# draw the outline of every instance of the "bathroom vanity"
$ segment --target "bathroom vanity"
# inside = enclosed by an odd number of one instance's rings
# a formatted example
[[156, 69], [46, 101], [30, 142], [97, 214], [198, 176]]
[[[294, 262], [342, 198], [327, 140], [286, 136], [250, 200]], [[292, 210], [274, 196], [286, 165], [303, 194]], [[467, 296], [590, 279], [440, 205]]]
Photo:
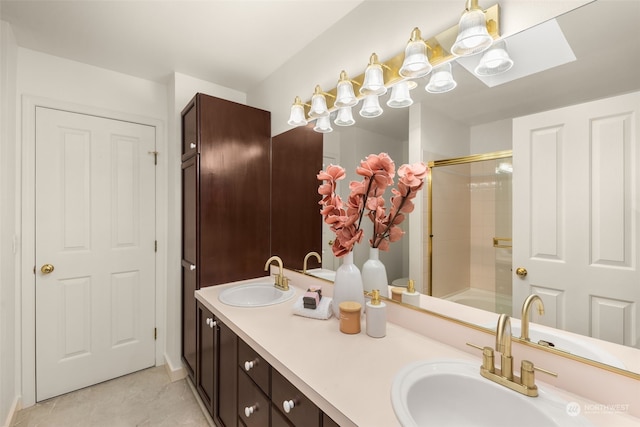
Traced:
[[[405, 366], [420, 360], [453, 360], [477, 363], [479, 378], [481, 358], [473, 349], [463, 350], [466, 340], [479, 345], [493, 345], [495, 337], [487, 333], [463, 328], [451, 322], [445, 331], [451, 340], [460, 341], [460, 345], [453, 346], [412, 330], [400, 320], [396, 323], [388, 322], [386, 337], [379, 339], [371, 338], [364, 333], [349, 335], [340, 333], [338, 319], [319, 320], [293, 315], [292, 304], [309, 285], [320, 283], [315, 279], [287, 271], [296, 294], [292, 299], [279, 304], [261, 307], [237, 307], [223, 304], [218, 297], [225, 289], [264, 278], [200, 289], [195, 293], [200, 307], [218, 322], [215, 326], [231, 332], [238, 338], [226, 341], [218, 340], [219, 348], [214, 352], [220, 360], [212, 365], [218, 369], [219, 380], [214, 375], [213, 392], [228, 392], [233, 396], [234, 386], [222, 380], [222, 371], [235, 372], [239, 399], [233, 407], [237, 409], [237, 423], [219, 425], [259, 426], [389, 426], [400, 425], [393, 410], [390, 395], [394, 377]], [[582, 414], [591, 425], [609, 425], [630, 426], [639, 425], [640, 421], [627, 413]], [[536, 380], [541, 389], [567, 402], [574, 402], [587, 408], [595, 402], [549, 384], [542, 375]], [[229, 369], [224, 355], [233, 357], [235, 351], [236, 370]], [[330, 296], [332, 287], [324, 282], [323, 295]], [[514, 348], [514, 357], [525, 357], [518, 353], [522, 349]], [[303, 422], [296, 417], [303, 412], [305, 417]], [[537, 364], [536, 355], [527, 357]], [[545, 365], [546, 361], [540, 361], [540, 366], [556, 369]], [[390, 320], [394, 320], [395, 313], [390, 312]], [[568, 374], [561, 371], [560, 376]], [[201, 376], [201, 380], [210, 380]]]

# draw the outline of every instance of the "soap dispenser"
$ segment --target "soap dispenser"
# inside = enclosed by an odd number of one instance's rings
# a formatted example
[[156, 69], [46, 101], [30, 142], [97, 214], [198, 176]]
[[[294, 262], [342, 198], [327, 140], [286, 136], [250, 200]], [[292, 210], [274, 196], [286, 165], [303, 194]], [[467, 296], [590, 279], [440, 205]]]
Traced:
[[366, 334], [374, 338], [383, 338], [386, 334], [386, 304], [380, 300], [380, 293], [377, 289], [372, 291], [372, 297], [370, 301], [366, 303], [367, 308], [365, 312], [366, 316]]
[[407, 287], [402, 294], [402, 303], [409, 304], [418, 307], [420, 306], [420, 294], [415, 291], [414, 281], [410, 279]]

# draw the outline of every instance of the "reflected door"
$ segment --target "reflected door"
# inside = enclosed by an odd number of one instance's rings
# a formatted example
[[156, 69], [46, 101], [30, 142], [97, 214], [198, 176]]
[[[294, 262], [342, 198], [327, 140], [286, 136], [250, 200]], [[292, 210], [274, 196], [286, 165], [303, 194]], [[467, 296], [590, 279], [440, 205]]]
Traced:
[[[640, 299], [640, 239], [639, 220], [640, 187], [637, 168], [640, 163], [640, 92], [546, 112], [514, 120], [514, 167], [517, 172], [514, 178], [514, 315], [520, 317], [520, 307], [528, 294], [538, 293], [546, 305], [543, 317], [533, 316], [535, 322], [625, 345], [637, 346], [640, 321], [638, 303]], [[515, 271], [519, 267], [526, 269], [526, 275], [516, 276]]]
[[155, 131], [154, 127], [38, 107], [36, 113], [36, 344], [37, 401], [45, 399], [154, 365], [155, 361], [155, 168], [154, 163]]

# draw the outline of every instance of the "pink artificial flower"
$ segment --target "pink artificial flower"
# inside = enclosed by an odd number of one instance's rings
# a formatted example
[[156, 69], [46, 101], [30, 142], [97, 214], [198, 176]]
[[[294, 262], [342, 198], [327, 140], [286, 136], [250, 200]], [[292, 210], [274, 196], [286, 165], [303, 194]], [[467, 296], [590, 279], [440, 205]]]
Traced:
[[345, 177], [345, 169], [336, 165], [329, 165], [326, 170], [318, 172], [317, 179], [324, 182], [319, 185], [318, 192], [323, 197], [319, 204], [323, 206], [321, 213], [325, 221], [336, 235], [332, 249], [336, 256], [341, 257], [353, 250], [354, 245], [362, 240], [363, 232], [360, 226], [365, 210], [373, 223], [373, 236], [369, 241], [372, 247], [387, 251], [390, 243], [400, 240], [405, 233], [397, 226], [405, 220], [405, 215], [413, 211], [415, 207], [411, 199], [415, 198], [418, 191], [422, 188], [428, 168], [424, 163], [416, 163], [412, 165], [402, 165], [398, 172], [399, 180], [397, 189], [392, 189], [391, 207], [389, 215], [385, 215], [385, 201], [383, 196], [387, 188], [392, 185], [395, 174], [395, 163], [386, 153], [368, 155], [356, 169], [356, 173], [364, 178], [361, 182], [352, 181], [349, 186], [350, 193], [345, 206], [342, 200], [336, 193], [337, 181]]

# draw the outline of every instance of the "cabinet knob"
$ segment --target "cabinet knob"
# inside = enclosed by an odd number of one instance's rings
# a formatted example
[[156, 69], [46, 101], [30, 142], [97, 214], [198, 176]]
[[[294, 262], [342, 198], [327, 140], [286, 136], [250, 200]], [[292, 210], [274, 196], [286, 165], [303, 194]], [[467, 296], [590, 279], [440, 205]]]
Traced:
[[245, 407], [244, 411], [247, 418], [251, 416], [254, 412], [258, 410], [258, 405], [257, 403], [252, 406], [248, 407]]
[[209, 325], [212, 330], [215, 326], [217, 326], [217, 321], [216, 321], [212, 319], [211, 320], [211, 321]]
[[196, 148], [196, 144], [194, 143], [190, 143], [190, 147], [191, 149], [195, 149]]
[[206, 318], [206, 324], [209, 325], [210, 325], [210, 324], [212, 320], [211, 318]]
[[295, 402], [292, 400], [285, 400], [283, 403], [283, 408], [285, 412], [286, 413], [290, 413], [290, 412], [295, 406]]
[[189, 266], [189, 267], [191, 271], [195, 270], [196, 269], [196, 265], [192, 264]]
[[256, 366], [258, 362], [257, 359], [253, 361], [245, 361], [244, 365], [245, 371], [249, 371], [254, 367]]

